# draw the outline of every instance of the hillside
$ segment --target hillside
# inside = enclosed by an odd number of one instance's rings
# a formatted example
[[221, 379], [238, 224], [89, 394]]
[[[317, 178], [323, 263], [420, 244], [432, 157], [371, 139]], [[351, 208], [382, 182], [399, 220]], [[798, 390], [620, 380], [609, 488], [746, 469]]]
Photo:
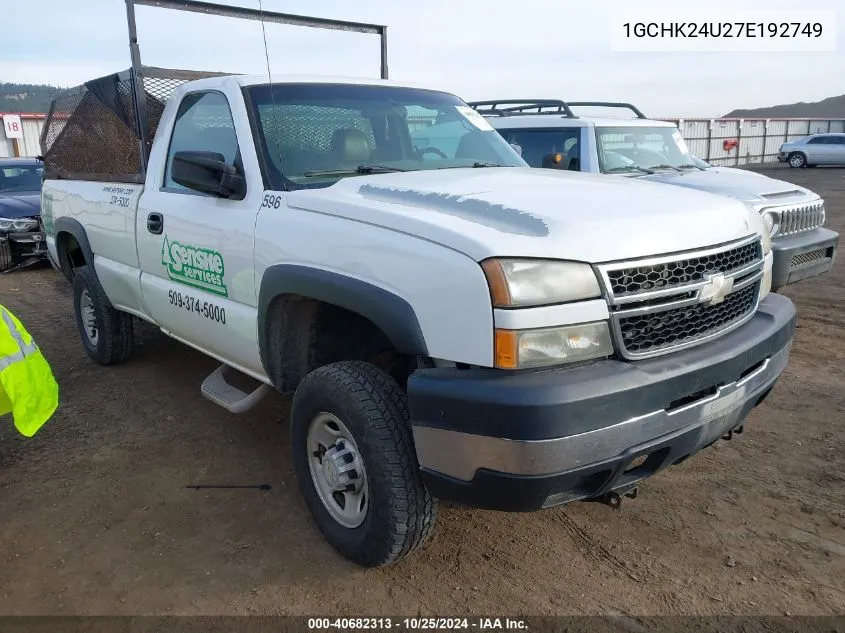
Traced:
[[723, 118], [838, 118], [845, 118], [845, 95], [827, 98], [821, 101], [808, 103], [802, 102], [751, 109], [738, 109], [725, 114]]
[[59, 88], [53, 86], [28, 84], [8, 83], [0, 82], [0, 112], [41, 113], [47, 113], [51, 97]]

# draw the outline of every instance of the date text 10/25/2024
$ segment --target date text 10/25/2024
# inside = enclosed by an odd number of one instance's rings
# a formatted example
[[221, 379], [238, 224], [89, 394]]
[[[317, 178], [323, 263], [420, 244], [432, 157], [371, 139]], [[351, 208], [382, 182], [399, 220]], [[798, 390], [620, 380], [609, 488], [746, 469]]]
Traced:
[[342, 631], [387, 629], [424, 630], [526, 630], [529, 628], [524, 620], [507, 618], [441, 618], [429, 617], [407, 618], [390, 618], [377, 617], [373, 618], [308, 618], [308, 630], [331, 630]]

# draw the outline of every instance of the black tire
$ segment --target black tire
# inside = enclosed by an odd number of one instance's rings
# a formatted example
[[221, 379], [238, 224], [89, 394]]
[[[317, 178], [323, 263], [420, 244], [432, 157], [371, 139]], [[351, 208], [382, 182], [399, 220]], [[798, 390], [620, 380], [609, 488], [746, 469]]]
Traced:
[[9, 240], [5, 238], [0, 239], [0, 272], [4, 271], [12, 267], [14, 258]]
[[[437, 504], [422, 483], [413, 442], [406, 395], [396, 381], [373, 364], [355, 361], [344, 361], [320, 367], [306, 376], [295, 392], [291, 410], [291, 434], [294, 466], [303, 496], [321, 533], [338, 552], [355, 563], [367, 567], [378, 567], [394, 563], [415, 551], [431, 537], [436, 520]], [[316, 489], [309, 466], [308, 432], [311, 421], [321, 412], [331, 413], [343, 422], [357, 445], [366, 473], [369, 497], [366, 517], [358, 527], [345, 527], [330, 514]]]
[[[83, 345], [88, 355], [99, 364], [108, 365], [124, 362], [131, 357], [133, 345], [133, 320], [131, 315], [115, 309], [109, 304], [94, 271], [90, 265], [77, 268], [73, 279], [74, 305], [77, 325]], [[82, 311], [82, 299], [84, 292], [90, 297], [93, 308], [94, 321], [96, 329], [96, 340], [92, 341], [86, 332]]]
[[791, 169], [792, 168], [803, 168], [807, 166], [806, 156], [800, 152], [792, 152], [788, 157], [787, 161]]

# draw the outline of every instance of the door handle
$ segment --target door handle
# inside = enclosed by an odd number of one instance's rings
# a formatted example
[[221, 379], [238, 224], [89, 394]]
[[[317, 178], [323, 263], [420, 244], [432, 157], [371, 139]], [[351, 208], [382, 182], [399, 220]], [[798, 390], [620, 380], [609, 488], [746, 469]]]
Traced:
[[147, 220], [147, 228], [150, 233], [157, 234], [161, 234], [163, 231], [163, 216], [159, 213], [153, 212], [148, 215]]

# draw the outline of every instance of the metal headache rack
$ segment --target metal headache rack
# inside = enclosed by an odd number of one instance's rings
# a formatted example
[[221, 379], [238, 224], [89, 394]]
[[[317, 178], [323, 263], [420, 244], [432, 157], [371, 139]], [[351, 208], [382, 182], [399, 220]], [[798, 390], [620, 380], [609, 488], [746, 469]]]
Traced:
[[267, 11], [194, 0], [125, 0], [131, 63], [131, 68], [89, 81], [82, 85], [59, 92], [53, 97], [40, 140], [44, 168], [43, 179], [67, 179], [143, 183], [153, 139], [166, 104], [175, 89], [187, 81], [231, 74], [218, 72], [172, 69], [144, 66], [141, 61], [135, 18], [135, 6], [143, 6], [274, 23], [379, 35], [381, 42], [381, 79], [388, 79], [386, 26], [380, 25]]
[[580, 118], [570, 109], [574, 107], [612, 107], [630, 109], [639, 120], [648, 118], [633, 104], [621, 102], [609, 102], [587, 101], [569, 102], [552, 99], [500, 99], [498, 100], [474, 101], [467, 104], [483, 114], [501, 116], [535, 114], [561, 114], [567, 118]]

